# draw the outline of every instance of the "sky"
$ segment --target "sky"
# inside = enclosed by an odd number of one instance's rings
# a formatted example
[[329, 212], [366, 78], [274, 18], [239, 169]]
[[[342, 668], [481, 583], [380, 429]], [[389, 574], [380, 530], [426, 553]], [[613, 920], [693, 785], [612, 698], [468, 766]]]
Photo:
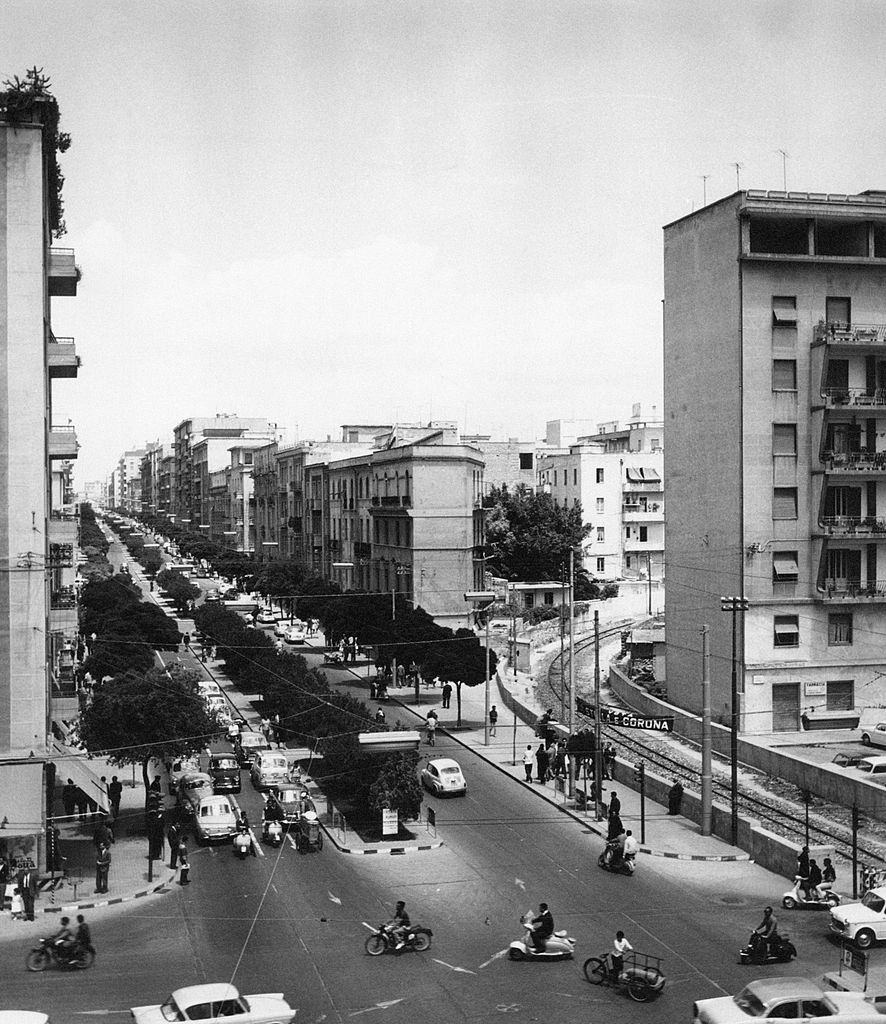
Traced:
[[635, 401], [661, 409], [662, 225], [736, 190], [736, 161], [742, 188], [789, 189], [840, 192], [886, 187], [882, 97], [886, 92], [886, 5], [880, 2], [595, 0], [377, 0], [154, 0], [150, 3], [52, 0], [5, 0], [0, 8], [0, 79], [37, 65], [49, 75], [73, 146], [61, 159], [68, 234], [58, 243], [74, 247], [83, 275], [77, 298], [52, 300], [54, 333], [75, 338], [83, 364], [76, 381], [53, 381], [54, 420], [74, 420], [81, 445], [76, 483], [106, 477], [123, 450], [170, 437], [180, 420], [222, 412], [266, 417], [302, 438], [337, 437], [340, 423], [456, 420], [463, 432], [542, 438], [547, 419], [626, 420]]

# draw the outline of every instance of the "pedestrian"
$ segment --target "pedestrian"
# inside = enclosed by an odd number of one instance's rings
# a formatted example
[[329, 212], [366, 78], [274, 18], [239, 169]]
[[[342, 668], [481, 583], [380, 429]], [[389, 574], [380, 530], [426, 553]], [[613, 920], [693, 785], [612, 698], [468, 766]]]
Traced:
[[376, 686], [375, 681], [371, 679], [369, 685], [370, 699], [375, 701], [376, 695]]
[[606, 745], [603, 758], [604, 764], [604, 778], [609, 779], [614, 779], [616, 756], [616, 749], [611, 742]]
[[103, 844], [98, 851], [96, 859], [96, 885], [95, 894], [108, 893], [108, 878], [111, 861], [111, 854], [109, 845]]
[[562, 741], [557, 744], [555, 751], [553, 769], [554, 775], [560, 779], [565, 779], [568, 770], [566, 748], [566, 743]]
[[77, 791], [72, 779], [69, 778], [62, 790], [62, 799], [65, 815], [70, 818], [74, 816], [76, 803], [76, 793]]
[[803, 890], [807, 898], [809, 893], [809, 880], [810, 870], [809, 847], [804, 845], [798, 855], [796, 873], [800, 880], [800, 886]]
[[170, 850], [170, 859], [169, 866], [171, 870], [175, 870], [178, 862], [180, 850], [180, 842], [181, 842], [179, 830], [174, 822], [169, 825], [167, 832], [167, 840]]
[[668, 793], [668, 815], [675, 816], [680, 814], [683, 795], [683, 788], [681, 783], [676, 779]]
[[452, 686], [447, 680], [443, 686], [441, 691], [442, 703], [442, 707], [446, 709], [450, 708], [450, 704], [452, 691]]
[[385, 715], [383, 710], [380, 706], [376, 711], [375, 718], [375, 722], [381, 725], [385, 724]]
[[621, 803], [614, 789], [611, 793], [608, 811], [608, 816], [611, 817], [620, 815]]
[[406, 686], [406, 670], [405, 666], [402, 662], [397, 665], [397, 685], [402, 688]]
[[528, 784], [532, 782], [532, 774], [534, 761], [534, 757], [531, 744], [528, 744], [522, 756], [522, 761], [525, 773], [525, 780]]
[[161, 776], [159, 774], [155, 774], [154, 778], [151, 783], [149, 787], [149, 791], [158, 793], [162, 792], [161, 780]]
[[80, 821], [84, 821], [86, 818], [89, 800], [85, 792], [80, 787], [76, 787], [76, 793], [75, 797], [76, 801], [78, 817]]
[[190, 882], [189, 876], [190, 872], [190, 865], [186, 850], [182, 848], [180, 851], [180, 860], [179, 879], [178, 884], [182, 886], [188, 885]]
[[429, 712], [426, 720], [427, 730], [427, 741], [428, 745], [433, 746], [435, 745], [435, 735], [437, 724], [437, 718], [436, 714], [433, 710]]
[[186, 651], [190, 651], [190, 633], [186, 632], [182, 634], [182, 642], [184, 647]]
[[12, 920], [26, 920], [25, 911], [21, 888], [15, 885], [11, 899], [11, 914]]
[[542, 784], [546, 782], [548, 765], [548, 757], [544, 742], [540, 742], [535, 753], [535, 758], [537, 765], [537, 781]]
[[267, 741], [270, 742], [270, 720], [266, 716], [261, 718], [261, 731]]
[[17, 882], [22, 901], [22, 912], [26, 920], [34, 921], [34, 905], [37, 894], [37, 873], [32, 867], [24, 867], [18, 871]]
[[275, 713], [273, 723], [274, 734], [277, 747], [279, 749], [285, 746], [284, 736], [284, 732], [279, 713]]
[[102, 845], [109, 845], [115, 842], [113, 831], [108, 827], [106, 815], [102, 814], [99, 819], [93, 831], [93, 843], [97, 852]]
[[496, 734], [496, 728], [498, 717], [497, 707], [493, 704], [489, 712], [489, 735], [493, 738]]
[[611, 842], [621, 836], [625, 831], [622, 821], [618, 813], [610, 814], [608, 819], [607, 842]]

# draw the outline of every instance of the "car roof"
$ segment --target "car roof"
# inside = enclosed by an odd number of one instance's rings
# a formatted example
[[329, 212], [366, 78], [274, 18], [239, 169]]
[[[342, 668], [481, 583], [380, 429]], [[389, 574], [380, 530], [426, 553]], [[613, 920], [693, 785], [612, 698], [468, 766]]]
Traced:
[[231, 753], [219, 752], [221, 753], [212, 753], [210, 756], [210, 764], [220, 760], [231, 761], [235, 761], [234, 755]]
[[209, 983], [185, 987], [173, 991], [172, 997], [181, 1009], [186, 1009], [200, 1003], [230, 1000], [239, 998], [239, 993], [236, 987], [227, 983]]
[[428, 765], [432, 765], [440, 769], [452, 767], [458, 768], [460, 771], [460, 765], [454, 759], [448, 758], [439, 758], [437, 759], [429, 760]]
[[191, 783], [199, 781], [204, 782], [208, 785], [212, 785], [212, 779], [208, 774], [201, 772], [195, 772], [191, 771], [182, 775], [180, 780], [181, 784]]
[[745, 988], [754, 993], [765, 1005], [778, 998], [812, 999], [820, 999], [822, 995], [822, 989], [816, 983], [804, 978], [782, 976], [762, 978], [749, 983]]
[[227, 796], [220, 794], [211, 794], [200, 799], [198, 806], [224, 803], [235, 813]]
[[296, 791], [297, 792], [305, 791], [306, 786], [295, 783], [280, 783], [274, 787], [277, 791], [282, 792]]
[[241, 732], [240, 737], [241, 745], [252, 745], [252, 741], [256, 741], [266, 745], [267, 741], [266, 739], [261, 733], [255, 732]]
[[869, 763], [873, 765], [878, 765], [886, 763], [886, 755], [875, 755], [861, 758], [861, 762], [865, 763]]

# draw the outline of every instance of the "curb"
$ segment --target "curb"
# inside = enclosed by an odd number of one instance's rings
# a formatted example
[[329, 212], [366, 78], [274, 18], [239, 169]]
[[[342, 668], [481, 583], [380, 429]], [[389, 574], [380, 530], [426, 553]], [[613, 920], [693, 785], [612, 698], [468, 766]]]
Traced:
[[66, 911], [96, 909], [128, 902], [161, 892], [169, 892], [175, 877], [174, 873], [167, 873], [167, 879], [148, 889], [141, 891], [129, 896], [115, 897], [107, 900], [73, 903], [65, 903], [61, 905], [41, 908], [39, 912], [45, 914], [62, 913]]
[[332, 834], [328, 826], [321, 822], [320, 826], [338, 852], [351, 855], [405, 855], [437, 849], [444, 845], [444, 841], [441, 839], [429, 844], [420, 844], [413, 846], [376, 847], [367, 849], [356, 849], [342, 845]]

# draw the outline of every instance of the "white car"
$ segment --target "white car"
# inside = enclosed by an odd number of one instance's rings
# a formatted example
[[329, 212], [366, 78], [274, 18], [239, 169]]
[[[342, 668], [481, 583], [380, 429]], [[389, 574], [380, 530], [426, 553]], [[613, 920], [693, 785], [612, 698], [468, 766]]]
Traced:
[[693, 1024], [748, 1024], [753, 1020], [763, 1019], [773, 1024], [785, 1024], [789, 1021], [801, 1020], [811, 1024], [821, 1021], [835, 1021], [839, 1024], [862, 1024], [882, 1018], [876, 1008], [864, 1000], [863, 993], [851, 993], [822, 990], [820, 986], [809, 980], [793, 977], [771, 977], [750, 982], [735, 996], [718, 997], [696, 1001], [693, 1006]]
[[861, 742], [866, 745], [875, 746], [886, 748], [886, 722], [879, 722], [873, 729], [869, 728], [862, 729]]
[[881, 782], [886, 780], [886, 755], [874, 755], [860, 759], [854, 767], [854, 771], [861, 774], [868, 779], [875, 779]]
[[450, 795], [457, 795], [466, 796], [466, 781], [459, 765], [455, 760], [448, 758], [431, 759], [421, 773], [421, 781], [424, 787], [437, 796]]
[[268, 608], [264, 608], [258, 613], [257, 622], [261, 624], [272, 624], [276, 622], [278, 617], [277, 613]]
[[209, 1024], [291, 1024], [295, 1019], [296, 1012], [286, 1001], [282, 993], [266, 993], [242, 997], [234, 986], [224, 983], [193, 985], [174, 991], [165, 1003], [132, 1008], [131, 1015], [135, 1024], [166, 1024], [170, 1022], [199, 1020]]
[[194, 816], [194, 829], [197, 842], [204, 843], [231, 838], [236, 833], [238, 817], [227, 796], [213, 794], [202, 798], [197, 805]]
[[290, 627], [289, 623], [284, 620], [279, 620], [275, 623], [274, 630], [274, 635], [279, 638], [284, 638]]
[[867, 949], [877, 940], [886, 939], [886, 886], [869, 889], [859, 903], [852, 903], [832, 908], [830, 912], [830, 931], [842, 938], [852, 942], [861, 949]]
[[205, 700], [208, 710], [215, 713], [220, 723], [225, 726], [230, 725], [233, 720], [230, 706], [226, 698], [221, 694], [211, 693], [205, 696]]
[[285, 636], [285, 640], [289, 643], [296, 644], [300, 644], [305, 642], [307, 638], [303, 626], [299, 625], [294, 625], [287, 629]]

